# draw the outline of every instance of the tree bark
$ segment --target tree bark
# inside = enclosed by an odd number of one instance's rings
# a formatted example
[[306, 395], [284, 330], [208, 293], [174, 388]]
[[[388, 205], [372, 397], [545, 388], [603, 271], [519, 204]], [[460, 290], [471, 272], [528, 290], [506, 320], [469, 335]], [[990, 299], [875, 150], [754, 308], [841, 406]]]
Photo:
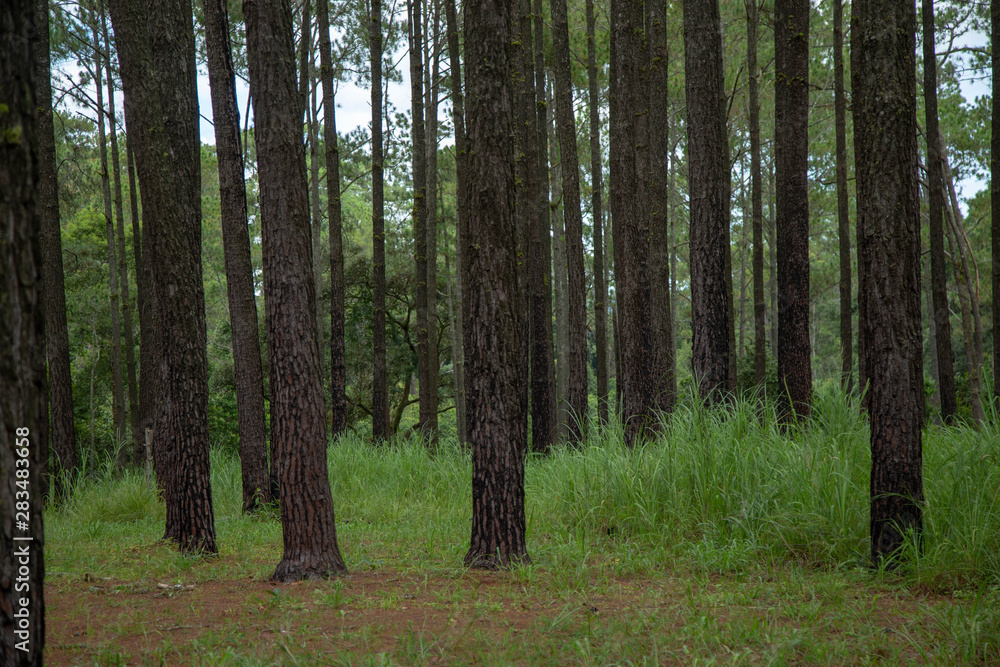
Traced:
[[306, 167], [300, 117], [294, 112], [296, 99], [292, 18], [289, 5], [244, 0], [251, 92], [254, 108], [260, 189], [272, 423], [271, 435], [277, 455], [284, 554], [271, 578], [281, 582], [318, 578], [347, 573], [337, 543], [334, 509], [327, 473], [327, 439], [320, 358], [315, 315], [316, 310], [309, 231]]
[[[322, 299], [322, 249], [321, 238], [322, 216], [320, 202], [320, 192], [319, 125], [319, 82], [311, 87], [308, 130], [309, 156], [309, 201], [311, 212], [311, 221], [310, 228], [312, 244], [313, 270], [313, 279], [317, 305], [316, 311], [317, 341], [320, 352], [320, 367], [322, 375], [325, 345], [321, 303]], [[312, 76], [316, 76], [315, 54], [313, 54], [309, 70]]]
[[[439, 52], [438, 48], [439, 30], [439, 13], [437, 4], [434, 0], [433, 36], [425, 45], [425, 61], [431, 65], [425, 73], [425, 102], [426, 192], [426, 245], [427, 271], [426, 275], [428, 354], [427, 382], [429, 395], [428, 416], [426, 428], [432, 442], [438, 443], [438, 411], [439, 345], [437, 319], [437, 206], [438, 104]], [[432, 21], [429, 10], [425, 18], [428, 27]], [[430, 28], [426, 28], [423, 34], [430, 35]]]
[[[74, 420], [62, 250], [50, 72], [49, 27], [48, 0], [34, 0], [34, 17], [37, 37], [33, 50], [36, 90], [38, 171], [36, 207], [40, 221], [39, 236], [42, 255], [42, 301], [45, 312], [46, 349], [48, 380], [49, 433], [54, 467], [49, 473], [58, 481], [60, 473], [73, 474], [78, 466], [77, 446]], [[39, 446], [46, 447], [50, 444], [41, 442]]]
[[424, 73], [421, 10], [423, 0], [408, 0], [409, 50], [411, 97], [411, 121], [413, 200], [412, 217], [414, 244], [415, 270], [414, 282], [417, 325], [416, 342], [418, 362], [419, 429], [423, 437], [429, 437], [430, 403], [429, 360], [429, 336], [427, 298], [428, 289], [427, 278], [427, 188], [426, 165], [427, 153], [425, 137], [423, 84]]
[[1000, 258], [1000, 97], [997, 93], [997, 83], [1000, 79], [1000, 0], [991, 0], [991, 62], [992, 74], [991, 169], [991, 200], [992, 274], [993, 351], [993, 376], [994, 398], [998, 410], [1000, 410], [1000, 334]]
[[[758, 0], [747, 0], [745, 4], [748, 24], [747, 59], [749, 98], [749, 125], [751, 160], [751, 209], [753, 236], [753, 254], [752, 258], [754, 317], [754, 383], [762, 389], [766, 379], [766, 307], [764, 294], [763, 261], [763, 217], [761, 171], [760, 111], [759, 92], [760, 73], [757, 62], [757, 37], [759, 21]], [[840, 0], [833, 0], [838, 7]]]
[[243, 512], [252, 512], [259, 504], [273, 501], [267, 459], [263, 375], [259, 343], [258, 319], [248, 226], [243, 154], [240, 133], [235, 77], [229, 33], [228, 9], [225, 0], [202, 0], [220, 186], [221, 212], [228, 299], [231, 323], [243, 493]]
[[724, 398], [731, 384], [729, 335], [732, 292], [728, 288], [729, 224], [730, 180], [723, 71], [721, 26], [718, 0], [686, 0], [684, 4], [684, 24], [690, 196], [690, 234], [693, 352], [693, 368], [700, 396], [708, 403], [717, 403]]
[[5, 46], [0, 61], [0, 97], [4, 104], [0, 148], [0, 314], [0, 407], [0, 504], [4, 509], [0, 540], [0, 663], [14, 667], [42, 666], [45, 638], [43, 515], [48, 437], [45, 320], [42, 255], [39, 238], [41, 217], [38, 200], [40, 156], [35, 112], [44, 101], [48, 70], [44, 70], [45, 81], [35, 80], [41, 57], [37, 45], [47, 45], [47, 37], [36, 41], [36, 30], [47, 29], [47, 22], [34, 22], [42, 9], [28, 0], [13, 0], [0, 7], [0, 42]]
[[609, 419], [608, 410], [607, 306], [607, 288], [605, 280], [602, 200], [603, 174], [600, 129], [600, 102], [598, 88], [596, 57], [596, 38], [594, 8], [594, 0], [586, 0], [585, 7], [587, 26], [588, 113], [589, 117], [591, 162], [590, 169], [592, 191], [591, 212], [593, 231], [594, 308], [595, 318], [596, 371], [598, 418], [600, 424], [606, 425]]
[[808, 204], [808, 70], [809, 0], [775, 0], [775, 69], [776, 73], [775, 114], [776, 211], [778, 290], [778, 361], [779, 403], [784, 421], [809, 417], [812, 378], [809, 320], [809, 227]]
[[840, 282], [839, 286], [840, 308], [841, 386], [848, 393], [853, 393], [853, 332], [851, 311], [852, 295], [850, 224], [848, 202], [846, 128], [846, 98], [844, 80], [843, 41], [843, 0], [834, 0], [833, 16], [834, 24], [834, 74], [836, 165], [839, 251], [840, 257]]
[[465, 9], [465, 42], [467, 50], [469, 181], [477, 185], [469, 192], [469, 274], [465, 335], [468, 370], [468, 427], [473, 459], [471, 544], [464, 563], [479, 568], [505, 567], [528, 560], [525, 538], [524, 469], [526, 413], [518, 391], [523, 382], [521, 338], [523, 325], [522, 299], [518, 293], [516, 224], [514, 215], [513, 104], [511, 49], [513, 7], [502, 0], [468, 0]]
[[326, 151], [328, 215], [330, 253], [331, 331], [330, 343], [331, 353], [331, 434], [335, 439], [347, 429], [346, 372], [345, 343], [345, 292], [341, 197], [341, 187], [338, 136], [336, 126], [336, 105], [333, 81], [334, 77], [329, 29], [329, 15], [328, 0], [317, 0], [317, 15], [319, 35], [320, 71], [323, 89], [324, 133]]
[[546, 123], [548, 154], [551, 167], [547, 170], [549, 181], [549, 218], [551, 222], [555, 339], [554, 355], [556, 402], [556, 438], [560, 441], [567, 440], [569, 417], [567, 395], [569, 379], [567, 272], [564, 216], [560, 207], [563, 201], [562, 182], [562, 163], [559, 157], [560, 148], [555, 127], [554, 77], [550, 77], [547, 88], [546, 113]]
[[385, 260], [383, 143], [382, 80], [382, 33], [381, 0], [372, 0], [369, 32], [370, 40], [372, 131], [372, 160], [373, 260], [373, 399], [372, 403], [373, 425], [372, 429], [374, 442], [379, 443], [388, 440], [388, 420], [389, 416], [386, 350], [386, 285]]
[[914, 52], [915, 4], [906, 0], [855, 0], [852, 4], [852, 83], [857, 173], [859, 284], [863, 341], [862, 366], [870, 383], [868, 409], [871, 425], [872, 466], [870, 488], [871, 505], [870, 526], [872, 564], [877, 564], [893, 557], [913, 530], [919, 537], [922, 526], [922, 406], [923, 387], [920, 322], [920, 250]]

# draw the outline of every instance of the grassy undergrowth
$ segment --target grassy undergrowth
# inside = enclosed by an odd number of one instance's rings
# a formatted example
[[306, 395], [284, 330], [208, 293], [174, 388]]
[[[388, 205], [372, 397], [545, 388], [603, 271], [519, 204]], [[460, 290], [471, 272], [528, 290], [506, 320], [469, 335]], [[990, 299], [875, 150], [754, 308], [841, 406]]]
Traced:
[[[530, 455], [526, 468], [527, 529], [531, 564], [497, 576], [506, 589], [474, 599], [501, 612], [541, 600], [553, 600], [538, 622], [566, 625], [565, 631], [534, 630], [534, 647], [552, 651], [549, 656], [524, 653], [523, 640], [476, 639], [474, 630], [461, 636], [463, 650], [488, 652], [441, 654], [447, 629], [403, 632], [390, 652], [376, 642], [344, 641], [336, 654], [405, 664], [434, 658], [479, 662], [600, 662], [656, 656], [653, 660], [751, 662], [868, 662], [850, 656], [886, 643], [881, 621], [863, 610], [901, 596], [917, 605], [900, 607], [902, 634], [889, 643], [900, 651], [879, 659], [957, 662], [1000, 659], [1000, 437], [996, 417], [981, 429], [928, 427], [924, 437], [925, 536], [922, 550], [899, 573], [872, 573], [868, 568], [869, 431], [856, 406], [832, 390], [818, 392], [809, 425], [786, 433], [778, 428], [774, 413], [743, 402], [726, 412], [706, 411], [689, 402], [679, 407], [656, 440], [632, 451], [623, 446], [617, 428], [592, 432], [584, 448], [560, 448], [548, 457]], [[78, 481], [69, 498], [46, 512], [47, 567], [50, 585], [60, 592], [88, 581], [111, 581], [122, 594], [149, 592], [158, 582], [207, 584], [226, 581], [265, 582], [280, 557], [281, 531], [275, 510], [243, 517], [238, 459], [213, 450], [212, 485], [220, 559], [184, 557], [160, 542], [165, 510], [145, 478], [104, 466]], [[349, 436], [329, 447], [329, 464], [341, 549], [352, 573], [392, 572], [405, 577], [448, 581], [470, 576], [461, 567], [471, 525], [470, 457], [450, 442], [430, 450], [411, 440], [378, 450]], [[230, 648], [240, 620], [202, 647], [172, 647], [167, 653], [207, 664], [267, 664], [305, 658], [292, 648], [269, 644], [277, 654]], [[627, 600], [622, 612], [596, 619], [586, 601], [601, 596]], [[94, 660], [133, 659], [106, 640]], [[646, 599], [673, 595], [682, 590], [673, 612]], [[757, 613], [762, 599], [779, 612], [776, 618]], [[336, 597], [339, 584], [327, 582], [315, 590]], [[561, 603], [573, 612], [560, 622]], [[454, 591], [441, 604], [459, 604]], [[791, 654], [778, 649], [795, 639]]]

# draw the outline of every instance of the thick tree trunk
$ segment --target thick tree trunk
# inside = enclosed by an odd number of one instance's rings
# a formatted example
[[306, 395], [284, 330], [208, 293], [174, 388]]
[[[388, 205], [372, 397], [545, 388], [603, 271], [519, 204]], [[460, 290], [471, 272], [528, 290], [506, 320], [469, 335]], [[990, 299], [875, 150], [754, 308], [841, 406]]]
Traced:
[[555, 107], [560, 149], [567, 280], [566, 286], [567, 320], [567, 382], [566, 397], [568, 413], [567, 435], [570, 442], [582, 442], [586, 427], [588, 406], [586, 324], [586, 287], [584, 266], [580, 196], [579, 170], [569, 48], [569, 26], [566, 0], [551, 0], [555, 85]]
[[259, 346], [258, 319], [248, 227], [244, 167], [227, 6], [224, 0], [202, 0], [219, 176], [224, 253], [231, 324], [243, 492], [243, 512], [253, 511], [259, 504], [272, 501], [267, 457], [262, 363]]
[[914, 54], [915, 4], [906, 0], [855, 0], [852, 5], [852, 78], [857, 177], [860, 298], [863, 339], [862, 365], [870, 382], [868, 410], [871, 423], [872, 470], [871, 475], [871, 558], [875, 565], [891, 557], [906, 543], [908, 531], [920, 533], [922, 524], [922, 449], [921, 432], [923, 385], [920, 322], [920, 247]]
[[417, 326], [416, 331], [416, 343], [418, 362], [419, 429], [425, 438], [428, 434], [430, 414], [429, 353], [429, 337], [427, 299], [427, 211], [426, 156], [423, 83], [424, 73], [421, 10], [423, 0], [408, 0], [409, 52], [411, 96], [411, 120], [413, 203], [412, 214], [415, 266], [414, 282]]
[[388, 419], [389, 415], [386, 349], [386, 283], [385, 260], [383, 144], [382, 75], [382, 17], [381, 0], [372, 0], [369, 32], [370, 42], [372, 126], [372, 155], [373, 267], [373, 398], [372, 403], [373, 425], [372, 430], [374, 442], [379, 443], [388, 439]]
[[594, 309], [595, 317], [596, 371], [598, 415], [599, 424], [608, 424], [608, 399], [607, 318], [607, 288], [605, 280], [602, 200], [603, 176], [600, 130], [600, 102], [598, 90], [596, 59], [596, 40], [594, 6], [594, 0], [586, 0], [585, 8], [587, 25], [588, 113], [589, 117], [591, 162], [590, 169], [592, 191], [591, 212], [593, 232]]
[[[41, 167], [35, 112], [46, 97], [48, 68], [41, 72], [37, 43], [47, 46], [47, 38], [35, 41], [35, 30], [47, 27], [47, 22], [34, 23], [39, 13], [46, 10], [27, 0], [11, 0], [0, 9], [0, 42], [5, 46], [0, 61], [0, 98], [4, 103], [3, 131], [17, 139], [0, 142], [0, 314], [0, 441], [0, 504], [5, 510], [0, 533], [0, 572], [4, 572], [0, 593], [0, 664], [16, 667], [42, 666], [45, 641], [43, 515], [48, 438], [45, 320], [42, 255], [39, 239], [41, 217], [37, 197]], [[52, 142], [51, 126], [43, 127]]]
[[[766, 307], [764, 293], [763, 262], [764, 255], [763, 242], [763, 209], [762, 205], [760, 115], [759, 90], [760, 74], [757, 63], [757, 38], [759, 18], [758, 0], [746, 0], [748, 29], [747, 60], [749, 95], [749, 125], [751, 160], [751, 209], [753, 236], [752, 270], [753, 274], [754, 324], [754, 379], [756, 386], [763, 388], [766, 378]], [[839, 5], [840, 0], [834, 0]]]
[[[438, 104], [439, 52], [438, 48], [439, 30], [439, 11], [434, 1], [433, 36], [425, 42], [425, 61], [429, 64], [424, 79], [426, 128], [425, 136], [426, 156], [426, 246], [427, 268], [426, 280], [428, 347], [427, 385], [429, 394], [428, 417], [425, 426], [432, 442], [438, 442], [438, 407], [439, 347], [437, 319], [437, 217], [438, 195], [437, 168], [438, 142]], [[432, 18], [429, 10], [425, 18], [427, 26], [431, 25]], [[423, 34], [431, 36], [429, 26]]]
[[731, 384], [730, 367], [730, 320], [732, 293], [728, 286], [730, 176], [723, 81], [722, 40], [718, 0], [686, 0], [684, 7], [684, 23], [690, 195], [690, 235], [693, 350], [693, 368], [700, 396], [705, 402], [716, 403], [723, 399]]
[[934, 15], [932, 0], [922, 0], [924, 77], [924, 95], [927, 148], [928, 197], [932, 308], [929, 315], [934, 320], [936, 344], [933, 355], [937, 364], [940, 384], [936, 387], [939, 394], [942, 421], [947, 424], [952, 422], [957, 410], [951, 341], [951, 326], [947, 299], [943, 225], [944, 205], [943, 169], [939, 141], [939, 122], [938, 118]]
[[650, 228], [649, 271], [652, 325], [653, 329], [651, 356], [652, 406], [661, 412], [670, 413], [676, 401], [676, 366], [673, 346], [673, 327], [670, 290], [669, 237], [670, 205], [669, 188], [671, 139], [670, 135], [669, 62], [665, 0], [649, 0], [646, 5], [650, 57], [648, 98], [649, 120], [649, 222]]
[[809, 319], [809, 227], [808, 204], [808, 70], [809, 0], [775, 0], [775, 66], [776, 74], [775, 115], [776, 211], [778, 294], [778, 361], [779, 403], [785, 420], [808, 417], [810, 410], [812, 376]]
[[[73, 409], [67, 321], [54, 135], [49, 43], [49, 9], [47, 0], [34, 0], [34, 18], [38, 39], [33, 43], [34, 73], [36, 86], [38, 171], [36, 207], [40, 221], [39, 236], [42, 255], [42, 302], [45, 312], [46, 349], [48, 380], [49, 433], [54, 467], [50, 472], [58, 482], [60, 473], [73, 474], [78, 465]], [[50, 443], [40, 442], [39, 447], [48, 447]]]
[[331, 435], [336, 438], [347, 429], [346, 368], [344, 335], [345, 331], [345, 294], [339, 150], [336, 123], [336, 106], [333, 81], [334, 77], [329, 29], [329, 15], [328, 0], [317, 0], [317, 6], [321, 75], [323, 89], [324, 133], [326, 151], [328, 215], [330, 253], [331, 331], [330, 343], [331, 353]]
[[270, 375], [272, 435], [277, 455], [284, 554], [271, 579], [283, 582], [342, 574], [347, 571], [337, 545], [333, 503], [327, 473], [327, 440], [321, 369], [315, 314], [316, 310], [309, 231], [306, 167], [300, 117], [294, 112], [296, 99], [291, 10], [289, 6], [248, 0], [243, 3], [247, 29], [248, 62], [255, 120], [263, 235], [264, 277]]
[[840, 269], [839, 285], [840, 309], [841, 385], [847, 393], [853, 392], [853, 359], [852, 294], [850, 224], [848, 202], [846, 128], [846, 98], [844, 80], [843, 39], [843, 0], [835, 0], [833, 9], [835, 116], [836, 168]]
[[471, 546], [465, 558], [467, 566], [493, 568], [528, 561], [525, 536], [524, 469], [526, 415], [519, 388], [523, 385], [521, 337], [524, 317], [517, 273], [517, 239], [514, 213], [513, 106], [511, 46], [512, 6], [500, 0], [467, 0], [465, 20], [465, 43], [467, 48], [469, 181], [477, 186], [470, 191], [469, 264], [465, 340], [468, 368], [468, 428], [473, 454]]

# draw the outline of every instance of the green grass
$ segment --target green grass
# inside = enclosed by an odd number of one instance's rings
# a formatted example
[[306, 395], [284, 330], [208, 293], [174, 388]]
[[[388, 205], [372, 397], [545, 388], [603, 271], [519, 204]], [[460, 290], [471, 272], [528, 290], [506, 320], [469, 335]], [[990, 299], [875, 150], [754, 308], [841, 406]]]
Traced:
[[[978, 431], [965, 427], [928, 427], [924, 435], [925, 532], [922, 551], [896, 573], [872, 572], [868, 566], [869, 430], [856, 405], [832, 388], [818, 390], [810, 423], [786, 433], [779, 429], [774, 411], [743, 402], [722, 413], [683, 402], [656, 439], [633, 451], [622, 446], [619, 429], [594, 430], [581, 448], [558, 448], [550, 457], [530, 456], [525, 470], [530, 563], [480, 580], [460, 566], [470, 537], [470, 455], [447, 441], [431, 451], [413, 440], [378, 449], [347, 435], [328, 450], [340, 548], [355, 579], [279, 589], [265, 583], [281, 554], [281, 531], [275, 510], [242, 516], [238, 460], [217, 450], [212, 453], [212, 487], [220, 558], [185, 557], [161, 541], [165, 508], [145, 478], [101, 465], [75, 483], [70, 497], [46, 512], [46, 558], [50, 589], [60, 594], [82, 589], [120, 606], [118, 623], [86, 632], [92, 641], [58, 637], [83, 664], [166, 660], [204, 664], [418, 664], [431, 661], [510, 663], [707, 662], [747, 663], [988, 662], [1000, 659], [1000, 438], [996, 417]], [[254, 588], [231, 593], [236, 611], [191, 639], [175, 638], [147, 604], [152, 598], [182, 605], [191, 596], [185, 589], [162, 591], [157, 583], [214, 586], [235, 582]], [[154, 649], [131, 649], [111, 639], [155, 631], [166, 638]], [[410, 614], [423, 609], [423, 623], [398, 632], [378, 619], [384, 614]], [[91, 612], [83, 601], [67, 611], [78, 623]]]

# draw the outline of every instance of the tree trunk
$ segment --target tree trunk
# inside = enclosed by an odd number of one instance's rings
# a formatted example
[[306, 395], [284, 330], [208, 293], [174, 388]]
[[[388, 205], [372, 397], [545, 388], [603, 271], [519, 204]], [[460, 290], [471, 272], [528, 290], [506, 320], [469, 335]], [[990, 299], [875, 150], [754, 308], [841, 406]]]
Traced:
[[[0, 480], [0, 505], [5, 509], [0, 535], [0, 567], [4, 580], [0, 592], [0, 665], [42, 666], [45, 638], [43, 515], [48, 438], [45, 320], [42, 255], [39, 239], [41, 217], [36, 194], [39, 188], [40, 155], [35, 116], [40, 103], [45, 103], [46, 82], [36, 81], [36, 72], [48, 78], [48, 70], [39, 73], [41, 57], [36, 48], [35, 31], [47, 27], [47, 22], [35, 22], [39, 13], [46, 10], [27, 0], [11, 0], [0, 11], [0, 41], [5, 47], [0, 62], [0, 98], [4, 102], [3, 127], [8, 139], [0, 143], [0, 293], [0, 350], [0, 379]], [[52, 142], [51, 125], [41, 127]]]
[[238, 420], [244, 513], [255, 510], [259, 503], [272, 502], [267, 457], [262, 363], [259, 346], [258, 319], [248, 227], [244, 166], [227, 6], [224, 0], [202, 0], [220, 185], [221, 212], [227, 288], [231, 325]]
[[942, 422], [951, 424], [957, 410], [951, 341], [951, 329], [947, 298], [943, 224], [944, 208], [943, 172], [939, 141], [939, 127], [937, 95], [934, 14], [932, 0], [922, 0], [924, 77], [924, 93], [927, 148], [928, 197], [932, 308], [930, 315], [934, 321], [936, 344], [933, 354], [937, 364], [940, 384], [936, 387], [939, 393]]
[[[319, 128], [318, 83], [311, 88], [309, 111], [308, 137], [309, 147], [309, 200], [311, 212], [311, 221], [310, 228], [312, 244], [313, 270], [313, 279], [317, 305], [316, 309], [317, 341], [320, 352], [320, 367], [322, 375], [325, 345], [321, 303], [322, 299], [322, 249], [321, 238], [322, 216], [320, 202], [320, 189]], [[315, 73], [315, 61], [310, 65], [310, 72]]]
[[311, 18], [311, 5], [310, 0], [302, 0], [300, 7], [301, 12], [299, 16], [300, 21], [299, 40], [298, 46], [299, 68], [297, 88], [299, 120], [301, 125], [308, 123], [308, 104], [310, 79], [309, 72], [309, 60], [312, 49]]
[[1000, 159], [1000, 97], [997, 93], [997, 83], [1000, 79], [1000, 0], [991, 0], [991, 41], [992, 93], [991, 184], [991, 198], [992, 272], [993, 353], [993, 376], [994, 398], [998, 410], [1000, 410], [1000, 334], [1000, 268]]
[[445, 0], [447, 39], [451, 74], [452, 104], [456, 158], [456, 262], [454, 290], [454, 305], [457, 315], [452, 322], [457, 329], [454, 334], [458, 342], [456, 357], [453, 349], [453, 367], [455, 375], [455, 400], [459, 443], [464, 445], [467, 440], [464, 351], [461, 344], [464, 338], [463, 314], [467, 261], [468, 189], [466, 179], [467, 154], [465, 141], [464, 102], [462, 91], [461, 64], [459, 53], [459, 28], [457, 24], [455, 0]]
[[[439, 357], [437, 315], [437, 202], [438, 104], [439, 52], [438, 48], [439, 30], [439, 14], [437, 2], [434, 0], [433, 37], [425, 43], [425, 61], [431, 64], [424, 79], [426, 128], [425, 136], [426, 156], [426, 249], [427, 265], [426, 284], [427, 306], [428, 354], [427, 382], [429, 395], [428, 414], [426, 428], [432, 442], [438, 442], [438, 397]], [[425, 17], [426, 24], [430, 26], [432, 20], [429, 11]], [[426, 28], [423, 34], [430, 35], [430, 28]]]
[[567, 440], [569, 419], [567, 397], [569, 378], [567, 273], [564, 216], [560, 209], [563, 199], [562, 163], [559, 157], [560, 148], [554, 126], [555, 117], [554, 86], [550, 76], [547, 92], [546, 111], [546, 130], [548, 134], [547, 142], [551, 167], [548, 171], [549, 179], [549, 218], [552, 224], [552, 256], [554, 292], [555, 348], [554, 355], [556, 386], [556, 436], [559, 441]]
[[684, 7], [684, 24], [690, 196], [690, 264], [692, 305], [693, 367], [700, 397], [708, 403], [717, 403], [723, 399], [731, 383], [729, 334], [732, 293], [728, 286], [730, 179], [724, 91], [721, 28], [718, 0], [687, 0]]
[[769, 238], [768, 242], [769, 250], [769, 284], [770, 306], [770, 344], [772, 357], [777, 359], [778, 323], [777, 286], [776, 228], [775, 223], [774, 198], [774, 161], [772, 152], [768, 167], [768, 222]]
[[[39, 237], [42, 255], [42, 301], [45, 312], [45, 335], [48, 378], [49, 431], [54, 468], [49, 472], [59, 482], [61, 472], [72, 475], [78, 467], [78, 460], [73, 408], [65, 293], [53, 118], [49, 37], [49, 9], [47, 0], [34, 0], [34, 18], [38, 38], [34, 45], [34, 75], [36, 84], [38, 172], [36, 207], [40, 221]], [[42, 448], [48, 447], [50, 443], [40, 442]]]
[[673, 346], [673, 327], [670, 290], [669, 237], [670, 205], [669, 188], [671, 139], [670, 135], [669, 60], [665, 0], [649, 0], [646, 5], [650, 57], [648, 99], [649, 121], [649, 222], [650, 228], [649, 271], [652, 325], [653, 329], [651, 356], [652, 407], [667, 414], [673, 410], [676, 399], [676, 366]]
[[421, 10], [423, 0], [408, 0], [409, 50], [411, 97], [411, 122], [413, 201], [412, 215], [414, 243], [415, 271], [414, 279], [417, 326], [416, 330], [418, 366], [419, 428], [424, 438], [428, 436], [430, 413], [429, 356], [429, 337], [427, 298], [427, 215], [426, 150], [424, 116], [423, 81], [424, 73]]
[[568, 414], [567, 435], [570, 442], [582, 442], [586, 425], [588, 408], [586, 322], [586, 288], [583, 249], [578, 158], [570, 63], [567, 0], [551, 0], [555, 85], [555, 107], [560, 149], [566, 258], [567, 348], [567, 382], [566, 397]]
[[465, 18], [465, 43], [467, 48], [469, 181], [478, 185], [470, 191], [469, 264], [465, 340], [468, 368], [468, 426], [473, 458], [471, 544], [464, 563], [477, 568], [505, 567], [528, 560], [525, 537], [524, 469], [526, 413], [519, 395], [523, 382], [521, 337], [524, 317], [519, 289], [514, 211], [513, 106], [511, 47], [512, 8], [509, 3], [496, 0], [467, 0]]
[[379, 443], [387, 440], [389, 411], [386, 351], [386, 294], [384, 204], [382, 80], [382, 17], [381, 0], [372, 0], [369, 32], [370, 42], [372, 128], [372, 160], [373, 262], [373, 399], [372, 403], [373, 425], [372, 429], [374, 442]]
[[[926, 284], [926, 304], [928, 315], [928, 349], [932, 351], [930, 355], [930, 364], [932, 381], [934, 385], [934, 389], [931, 397], [932, 405], [938, 408], [938, 417], [935, 421], [939, 424], [944, 423], [941, 413], [941, 378], [937, 355], [933, 352], [937, 349], [937, 335], [934, 314], [933, 298], [931, 284]], [[923, 275], [929, 277], [931, 272], [925, 267], [923, 267]]]
[[812, 375], [809, 318], [809, 227], [808, 204], [808, 68], [809, 0], [775, 0], [775, 69], [776, 73], [775, 114], [776, 212], [778, 292], [778, 361], [779, 403], [784, 421], [808, 417], [810, 410]]
[[331, 335], [330, 339], [331, 357], [331, 434], [335, 439], [347, 429], [346, 370], [344, 335], [345, 331], [345, 294], [339, 150], [336, 123], [336, 104], [334, 92], [332, 55], [329, 34], [329, 17], [328, 0], [318, 0], [317, 5], [321, 75], [323, 89], [324, 133], [326, 151], [328, 215], [331, 277], [330, 281], [331, 303]]
[[593, 230], [594, 310], [595, 316], [596, 373], [598, 414], [599, 423], [605, 426], [608, 422], [608, 399], [607, 318], [607, 288], [605, 280], [602, 201], [603, 175], [600, 129], [600, 103], [597, 76], [594, 0], [586, 0], [585, 8], [587, 25], [588, 65], [588, 109], [590, 133], [590, 150], [591, 160], [590, 171], [592, 191], [591, 214]]
[[839, 293], [840, 303], [841, 386], [848, 394], [853, 392], [853, 332], [851, 311], [852, 295], [850, 224], [848, 202], [846, 128], [846, 98], [844, 80], [843, 41], [843, 0], [834, 0], [833, 15], [834, 27], [834, 71], [836, 168], [840, 270]]
[[264, 275], [272, 422], [271, 436], [277, 453], [284, 554], [271, 578], [280, 583], [347, 573], [337, 542], [333, 503], [327, 473], [327, 439], [319, 348], [317, 341], [316, 310], [309, 231], [306, 169], [300, 117], [294, 112], [296, 99], [291, 7], [248, 0], [243, 3], [247, 30], [248, 61], [255, 120], [263, 236]]
[[111, 46], [103, 44], [98, 32], [97, 21], [104, 17], [102, 4], [92, 26], [94, 45], [94, 69], [96, 97], [96, 107], [101, 174], [101, 180], [107, 240], [110, 298], [112, 382], [114, 446], [118, 447], [117, 452], [118, 466], [126, 466], [130, 452], [122, 441], [125, 436], [125, 401], [121, 349], [120, 301], [117, 252], [115, 238], [113, 209], [107, 153], [107, 139], [104, 122], [106, 113], [103, 96], [103, 52]]
[[[763, 209], [762, 205], [760, 115], [759, 89], [760, 73], [757, 63], [757, 38], [759, 18], [758, 0], [747, 0], [746, 4], [748, 27], [747, 58], [749, 97], [749, 125], [751, 160], [751, 209], [753, 236], [753, 254], [752, 258], [754, 317], [754, 383], [762, 389], [766, 379], [766, 307], [764, 293], [763, 262]], [[838, 6], [841, 0], [835, 0]]]
[[871, 506], [871, 557], [874, 565], [892, 557], [907, 542], [907, 532], [921, 533], [923, 496], [921, 427], [923, 386], [920, 322], [920, 248], [914, 55], [915, 6], [906, 0], [855, 0], [852, 6], [852, 82], [857, 174], [859, 285], [863, 339], [862, 365], [870, 382], [868, 410], [871, 424], [872, 467], [870, 488]]

